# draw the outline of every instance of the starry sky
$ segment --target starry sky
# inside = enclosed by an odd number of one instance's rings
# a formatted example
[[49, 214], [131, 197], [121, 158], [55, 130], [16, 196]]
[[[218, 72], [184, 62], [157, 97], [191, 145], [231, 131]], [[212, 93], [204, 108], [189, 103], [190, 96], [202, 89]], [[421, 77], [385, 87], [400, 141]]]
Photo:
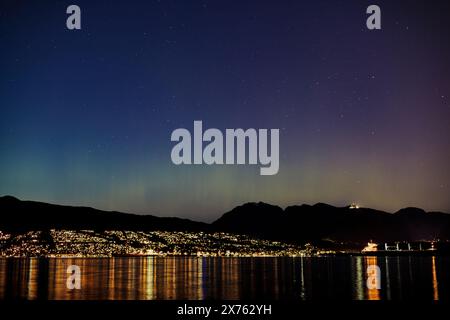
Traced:
[[[258, 1], [254, 0], [226, 1], [22, 1], [2, 0], [0, 6], [0, 195], [8, 194], [21, 198], [62, 204], [92, 206], [100, 209], [181, 217], [211, 221], [235, 206], [250, 201], [264, 201], [284, 207], [293, 204], [326, 202], [337, 206], [355, 202], [363, 206], [392, 211], [408, 206], [450, 212], [450, 3], [446, 1], [376, 1], [382, 12], [382, 30], [371, 31], [366, 28], [366, 9], [373, 1]], [[193, 129], [193, 120], [202, 120], [204, 128], [280, 128], [280, 169], [276, 176], [260, 176], [258, 166], [242, 165], [238, 166], [174, 165], [171, 161], [171, 132], [177, 128]], [[66, 7], [75, 3], [81, 7], [82, 30], [71, 31], [66, 28]]]

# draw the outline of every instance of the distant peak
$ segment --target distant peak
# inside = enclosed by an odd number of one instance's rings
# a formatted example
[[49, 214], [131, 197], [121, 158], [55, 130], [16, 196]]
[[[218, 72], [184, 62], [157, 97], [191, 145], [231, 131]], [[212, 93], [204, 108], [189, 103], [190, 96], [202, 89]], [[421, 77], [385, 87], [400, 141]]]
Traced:
[[319, 202], [319, 203], [314, 204], [313, 207], [326, 208], [333, 208], [334, 206], [324, 203]]
[[10, 195], [6, 195], [4, 196], [0, 196], [0, 200], [9, 201], [20, 201], [19, 199]]
[[426, 214], [426, 213], [423, 209], [415, 207], [409, 207], [401, 209], [394, 214], [415, 214], [419, 215], [422, 214]]
[[274, 205], [263, 202], [247, 202], [242, 205], [242, 207], [277, 207]]

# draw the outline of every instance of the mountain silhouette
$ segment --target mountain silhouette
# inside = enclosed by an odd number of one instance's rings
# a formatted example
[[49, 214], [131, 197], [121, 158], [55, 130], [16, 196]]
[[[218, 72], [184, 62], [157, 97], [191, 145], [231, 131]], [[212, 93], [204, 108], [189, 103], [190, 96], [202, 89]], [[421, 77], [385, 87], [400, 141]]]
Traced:
[[205, 230], [209, 226], [205, 223], [192, 221], [187, 219], [174, 218], [168, 217], [158, 217], [150, 215], [140, 215], [111, 211], [103, 211], [88, 207], [65, 206], [33, 201], [23, 201], [11, 196], [0, 197], [0, 230], [22, 231], [27, 230], [66, 229], [123, 230], [137, 230], [148, 231], [152, 230], [183, 231], [194, 231]]
[[389, 213], [368, 208], [336, 207], [326, 204], [320, 203], [313, 205], [288, 206], [284, 211], [281, 208], [263, 203], [249, 203], [238, 207], [226, 213], [212, 224], [214, 229], [219, 230], [252, 234], [258, 236], [262, 234], [266, 237], [273, 239], [280, 239], [303, 242], [327, 239], [335, 241], [356, 242], [365, 242], [369, 240], [380, 241], [412, 241], [441, 239], [442, 240], [450, 240], [450, 214], [438, 212], [427, 212], [418, 208], [404, 208], [395, 213]]
[[160, 217], [149, 215], [138, 215], [113, 211], [103, 211], [88, 207], [65, 206], [33, 201], [22, 201], [12, 196], [2, 196], [0, 200], [0, 230], [15, 231], [58, 229], [128, 230], [145, 231], [157, 230], [178, 231], [218, 231], [251, 235], [262, 238], [299, 242], [316, 242], [326, 240], [342, 242], [392, 241], [450, 240], [450, 215], [442, 212], [427, 212], [418, 208], [405, 208], [393, 213], [367, 208], [337, 207], [322, 203], [311, 205], [300, 205], [290, 206], [285, 209], [261, 202], [243, 204], [222, 215], [219, 219], [210, 224], [185, 219]]

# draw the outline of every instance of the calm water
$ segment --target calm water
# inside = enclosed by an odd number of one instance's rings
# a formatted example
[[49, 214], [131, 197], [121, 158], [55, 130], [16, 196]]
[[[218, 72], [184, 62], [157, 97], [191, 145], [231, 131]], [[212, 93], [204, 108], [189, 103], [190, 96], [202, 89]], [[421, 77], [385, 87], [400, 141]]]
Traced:
[[[125, 299], [254, 299], [260, 298], [277, 299], [300, 299], [395, 300], [419, 299], [428, 300], [450, 300], [450, 257], [340, 257], [290, 258], [197, 258], [175, 257], [146, 257], [144, 258], [113, 258], [93, 259], [77, 258], [27, 259], [0, 259], [0, 299], [94, 299], [98, 300]], [[381, 271], [381, 290], [366, 288], [366, 266], [377, 264]], [[81, 269], [81, 290], [71, 290], [66, 287], [68, 265], [78, 265]]]

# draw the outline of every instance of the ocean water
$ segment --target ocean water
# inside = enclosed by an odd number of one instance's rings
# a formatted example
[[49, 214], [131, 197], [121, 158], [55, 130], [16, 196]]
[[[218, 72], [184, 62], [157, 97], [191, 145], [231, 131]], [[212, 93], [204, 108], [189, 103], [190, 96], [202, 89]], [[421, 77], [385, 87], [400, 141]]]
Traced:
[[[450, 300], [450, 257], [429, 257], [407, 256], [397, 257], [328, 256], [322, 257], [268, 258], [143, 257], [103, 258], [16, 258], [0, 259], [0, 299], [85, 300], [175, 300], [232, 299], [319, 300]], [[379, 266], [379, 289], [367, 285], [369, 266]], [[68, 268], [72, 265], [79, 266], [79, 279], [80, 289], [74, 289], [69, 286], [74, 283]]]

